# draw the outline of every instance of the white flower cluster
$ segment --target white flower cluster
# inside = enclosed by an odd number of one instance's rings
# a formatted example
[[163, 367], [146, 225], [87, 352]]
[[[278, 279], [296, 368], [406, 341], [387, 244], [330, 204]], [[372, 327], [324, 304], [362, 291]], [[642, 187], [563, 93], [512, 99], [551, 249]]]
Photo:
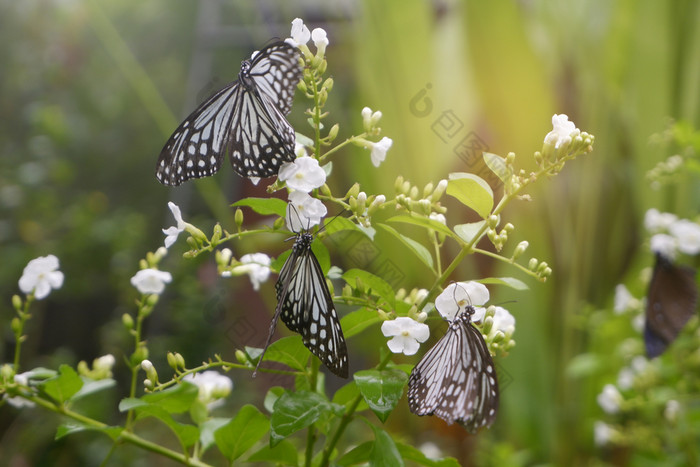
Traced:
[[678, 219], [677, 216], [671, 213], [664, 213], [652, 208], [647, 211], [644, 218], [644, 224], [647, 230], [653, 234], [650, 241], [651, 250], [655, 253], [660, 254], [669, 259], [674, 259], [678, 252], [689, 255], [697, 255], [700, 251], [700, 225], [687, 219]]
[[[489, 307], [489, 314], [484, 306], [490, 297], [488, 290], [484, 285], [477, 282], [461, 282], [449, 284], [435, 300], [435, 307], [444, 319], [451, 322], [468, 306], [474, 306], [475, 312], [471, 317], [472, 322], [481, 322], [488, 321], [490, 327], [486, 336], [487, 341], [510, 341], [515, 329], [515, 319], [507, 310], [501, 307]], [[385, 321], [381, 327], [383, 334], [387, 337], [393, 337], [388, 342], [388, 346], [393, 353], [403, 353], [408, 356], [416, 353], [419, 347], [419, 343], [425, 342], [429, 336], [429, 330], [428, 326], [409, 317], [399, 317], [391, 321]]]
[[230, 378], [215, 371], [210, 371], [194, 374], [188, 374], [182, 379], [199, 387], [198, 398], [210, 410], [225, 403], [223, 399], [229, 395], [233, 388], [233, 382]]
[[569, 121], [568, 116], [564, 114], [554, 114], [552, 120], [553, 130], [546, 135], [544, 140], [544, 144], [553, 146], [556, 151], [571, 144], [573, 138], [580, 136], [581, 132], [580, 131], [573, 122]]

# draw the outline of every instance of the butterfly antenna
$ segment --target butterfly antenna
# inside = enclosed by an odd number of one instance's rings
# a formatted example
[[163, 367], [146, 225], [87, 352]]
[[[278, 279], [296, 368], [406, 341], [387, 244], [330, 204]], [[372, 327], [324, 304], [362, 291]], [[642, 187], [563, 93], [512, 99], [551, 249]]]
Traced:
[[260, 355], [254, 371], [252, 377], [255, 378], [258, 370], [265, 354], [270, 344], [280, 315], [281, 309], [278, 303], [273, 317], [270, 324], [268, 335], [266, 342]]

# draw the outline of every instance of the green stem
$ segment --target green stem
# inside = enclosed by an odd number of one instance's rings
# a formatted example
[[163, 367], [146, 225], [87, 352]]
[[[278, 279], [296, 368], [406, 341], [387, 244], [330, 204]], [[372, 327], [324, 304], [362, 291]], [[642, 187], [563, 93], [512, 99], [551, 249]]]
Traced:
[[341, 143], [325, 152], [322, 156], [319, 157], [319, 162], [323, 161], [331, 155], [345, 146], [353, 142], [357, 139], [366, 137], [367, 136], [366, 132], [356, 136], [352, 136]]
[[14, 354], [13, 367], [15, 374], [19, 373], [19, 368], [21, 348], [22, 343], [24, 339], [23, 338], [24, 327], [26, 322], [31, 316], [29, 312], [29, 306], [34, 300], [34, 294], [33, 292], [26, 296], [26, 300], [24, 303], [23, 310], [18, 310], [19, 326], [15, 333], [16, 342]]
[[[186, 465], [198, 467], [208, 467], [209, 465], [178, 452], [174, 451], [144, 439], [134, 433], [124, 430], [119, 436], [119, 441], [124, 441], [142, 448], [156, 453]], [[99, 429], [105, 429], [110, 427], [110, 426], [98, 421], [41, 398], [32, 396], [26, 398], [39, 406], [68, 417], [92, 428]]]
[[504, 257], [496, 253], [478, 248], [474, 248], [473, 251], [481, 254], [512, 265], [519, 269], [523, 272], [535, 278], [539, 279], [539, 276], [534, 272], [528, 269], [520, 264], [509, 258]]
[[[320, 465], [323, 467], [328, 467], [330, 456], [335, 448], [335, 447], [341, 436], [349, 424], [353, 420], [353, 416], [359, 404], [363, 400], [362, 395], [358, 395], [351, 403], [341, 420], [331, 440], [324, 449], [322, 460]], [[392, 353], [388, 352], [384, 358], [374, 369], [380, 370], [384, 369], [389, 362], [391, 361]]]

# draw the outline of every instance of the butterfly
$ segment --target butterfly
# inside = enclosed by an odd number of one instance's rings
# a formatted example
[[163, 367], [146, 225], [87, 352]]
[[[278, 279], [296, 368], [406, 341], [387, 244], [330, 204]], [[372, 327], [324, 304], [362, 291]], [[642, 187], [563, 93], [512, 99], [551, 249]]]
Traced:
[[647, 356], [651, 358], [661, 355], [676, 338], [689, 319], [694, 315], [696, 309], [698, 292], [695, 280], [696, 270], [686, 266], [677, 266], [664, 256], [657, 252], [656, 260], [648, 290], [644, 331], [644, 338]]
[[202, 104], [184, 120], [167, 141], [160, 154], [156, 168], [156, 177], [162, 184], [176, 186], [189, 179], [209, 176], [217, 172], [222, 164], [226, 154], [230, 154], [231, 163], [235, 172], [244, 177], [268, 177], [276, 175], [282, 163], [294, 160], [295, 131], [284, 117], [290, 112], [295, 89], [302, 76], [302, 67], [299, 62], [300, 54], [298, 49], [284, 42], [276, 42], [253, 54], [250, 59], [242, 62], [238, 79], [217, 92]]
[[499, 395], [497, 378], [493, 361], [482, 335], [471, 323], [471, 317], [475, 312], [474, 306], [468, 305], [450, 322], [447, 332], [424, 356], [411, 372], [408, 384], [408, 401], [411, 412], [417, 415], [436, 415], [451, 425], [456, 421], [473, 433], [483, 426], [489, 427], [495, 419], [499, 403]]
[[267, 340], [257, 365], [256, 372], [270, 343], [279, 317], [290, 330], [301, 334], [304, 345], [331, 371], [339, 377], [348, 378], [348, 360], [346, 344], [335, 307], [322, 270], [318, 261], [311, 248], [314, 236], [306, 231], [297, 235], [290, 255], [284, 263], [275, 287], [278, 303], [271, 323]]

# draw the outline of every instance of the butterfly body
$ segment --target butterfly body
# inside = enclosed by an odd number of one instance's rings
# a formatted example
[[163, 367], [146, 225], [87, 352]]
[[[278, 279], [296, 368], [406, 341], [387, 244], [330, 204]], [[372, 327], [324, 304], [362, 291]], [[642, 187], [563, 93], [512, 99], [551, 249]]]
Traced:
[[311, 248], [313, 236], [306, 231], [297, 235], [292, 252], [284, 264], [275, 287], [278, 303], [271, 325], [265, 350], [269, 344], [278, 319], [281, 318], [289, 329], [300, 334], [305, 345], [333, 373], [345, 379], [348, 375], [348, 361], [346, 345], [336, 310], [321, 267]]
[[475, 432], [482, 427], [491, 425], [495, 419], [499, 403], [498, 386], [494, 363], [482, 335], [471, 323], [471, 316], [474, 312], [473, 306], [468, 306], [451, 321], [447, 332], [424, 356], [411, 372], [408, 385], [408, 399], [410, 411], [417, 415], [435, 415], [451, 424], [458, 422], [471, 432]]
[[294, 160], [295, 132], [285, 117], [291, 109], [295, 88], [302, 75], [298, 49], [283, 42], [277, 42], [266, 47], [243, 62], [237, 80], [227, 85], [204, 102], [182, 122], [163, 147], [156, 168], [156, 177], [162, 184], [176, 186], [187, 180], [212, 175], [220, 169], [228, 153], [234, 170], [243, 177], [267, 177], [276, 175], [282, 163]]
[[647, 356], [651, 358], [661, 355], [676, 338], [690, 318], [695, 314], [696, 310], [698, 293], [695, 278], [696, 271], [689, 267], [676, 265], [664, 256], [657, 253], [656, 260], [648, 291], [645, 320], [644, 337]]

